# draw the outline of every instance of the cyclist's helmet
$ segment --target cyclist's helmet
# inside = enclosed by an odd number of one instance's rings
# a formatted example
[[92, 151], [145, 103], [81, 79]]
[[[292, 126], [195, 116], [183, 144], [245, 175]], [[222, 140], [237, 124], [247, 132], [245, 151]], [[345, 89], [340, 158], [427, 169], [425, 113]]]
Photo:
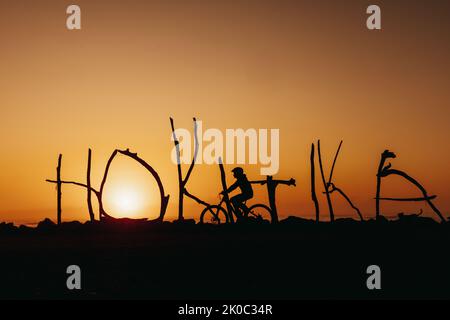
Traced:
[[239, 167], [234, 167], [236, 168], [232, 169], [232, 172], [237, 175], [243, 175], [244, 173], [244, 172], [243, 168]]

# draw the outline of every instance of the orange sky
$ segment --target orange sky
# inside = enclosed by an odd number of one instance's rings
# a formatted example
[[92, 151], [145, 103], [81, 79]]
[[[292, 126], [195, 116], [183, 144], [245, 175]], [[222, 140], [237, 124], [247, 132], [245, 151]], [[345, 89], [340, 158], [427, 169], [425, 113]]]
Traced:
[[[327, 169], [340, 139], [345, 142], [335, 172], [335, 183], [347, 192], [368, 218], [374, 215], [375, 176], [380, 154], [387, 147], [398, 154], [392, 165], [418, 179], [433, 194], [438, 194], [436, 204], [445, 215], [449, 215], [450, 201], [448, 160], [450, 156], [447, 140], [449, 136], [450, 18], [450, 5], [443, 1], [377, 1], [382, 10], [382, 31], [368, 31], [365, 26], [367, 1], [208, 1], [75, 1], [82, 9], [82, 31], [67, 31], [65, 8], [73, 2], [8, 0], [0, 2], [0, 81], [1, 95], [0, 220], [27, 223], [55, 217], [56, 195], [54, 186], [45, 182], [45, 178], [54, 178], [58, 153], [63, 153], [63, 179], [84, 181], [88, 148], [93, 148], [93, 184], [98, 188], [108, 156], [115, 148], [129, 148], [136, 151], [158, 171], [171, 198], [166, 218], [170, 220], [177, 216], [177, 171], [170, 159], [171, 148], [169, 116], [173, 116], [177, 127], [191, 128], [193, 115], [203, 121], [204, 128], [280, 128], [280, 179], [296, 177], [297, 188], [279, 187], [277, 196], [281, 215], [313, 216], [313, 207], [309, 195], [309, 149], [312, 141], [321, 138]], [[107, 208], [111, 215], [124, 216], [114, 204], [114, 194], [137, 189], [142, 207], [129, 214], [154, 218], [158, 215], [159, 201], [156, 185], [141, 167], [127, 159], [119, 158], [113, 165], [107, 187]], [[218, 166], [201, 165], [195, 168], [187, 189], [206, 201], [215, 202], [220, 189]], [[63, 220], [87, 219], [85, 191], [76, 187], [63, 186]], [[418, 192], [400, 179], [388, 177], [383, 188], [385, 196], [417, 196]], [[383, 203], [383, 213], [430, 211], [424, 204]], [[186, 198], [186, 217], [198, 217], [201, 206]], [[336, 216], [354, 216], [353, 212], [336, 196]], [[258, 166], [246, 166], [250, 179], [260, 179]], [[265, 191], [257, 186], [257, 202], [266, 202]], [[321, 197], [322, 216], [327, 216], [325, 198]]]

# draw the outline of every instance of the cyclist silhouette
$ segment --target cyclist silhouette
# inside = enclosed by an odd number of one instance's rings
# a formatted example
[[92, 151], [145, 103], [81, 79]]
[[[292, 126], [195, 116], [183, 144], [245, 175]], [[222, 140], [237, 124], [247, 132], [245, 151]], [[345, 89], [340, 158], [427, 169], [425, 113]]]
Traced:
[[237, 167], [232, 170], [234, 178], [236, 178], [236, 182], [231, 185], [228, 189], [221, 192], [220, 194], [230, 193], [234, 190], [239, 187], [241, 191], [241, 193], [232, 197], [230, 200], [234, 208], [235, 213], [238, 219], [242, 219], [242, 213], [240, 209], [244, 209], [245, 207], [244, 202], [252, 198], [253, 198], [253, 190], [251, 184], [248, 180], [246, 175], [245, 175], [244, 171], [241, 167]]

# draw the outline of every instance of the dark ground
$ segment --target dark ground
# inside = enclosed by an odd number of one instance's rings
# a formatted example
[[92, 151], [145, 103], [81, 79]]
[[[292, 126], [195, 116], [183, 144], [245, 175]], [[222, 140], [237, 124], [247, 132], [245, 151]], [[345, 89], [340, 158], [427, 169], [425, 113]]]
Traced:
[[[0, 224], [0, 299], [21, 298], [44, 299], [51, 298], [85, 298], [92, 299], [115, 298], [176, 299], [303, 299], [319, 298], [334, 299], [427, 298], [450, 299], [450, 223], [439, 224], [429, 219], [419, 218], [388, 222], [360, 222], [345, 220], [320, 224], [297, 218], [289, 218], [277, 225], [258, 224], [217, 226], [167, 223], [157, 225], [124, 223], [114, 225], [69, 223], [56, 227], [49, 223], [42, 223], [37, 229], [19, 228], [4, 224]], [[66, 267], [73, 264], [80, 265], [82, 272], [82, 290], [76, 292], [66, 289]], [[373, 264], [380, 265], [381, 273], [381, 291], [369, 291], [366, 287], [366, 267]]]

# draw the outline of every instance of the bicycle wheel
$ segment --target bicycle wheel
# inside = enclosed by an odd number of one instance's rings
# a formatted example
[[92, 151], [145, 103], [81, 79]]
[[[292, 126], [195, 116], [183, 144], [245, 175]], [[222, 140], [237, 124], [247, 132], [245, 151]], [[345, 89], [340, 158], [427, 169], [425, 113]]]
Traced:
[[264, 221], [271, 222], [272, 220], [271, 209], [267, 206], [263, 204], [256, 204], [249, 207], [248, 213], [245, 215], [249, 218], [255, 219], [259, 221]]
[[224, 208], [221, 207], [217, 205], [212, 205], [207, 207], [202, 211], [202, 212], [200, 216], [200, 224], [208, 223], [211, 224], [221, 224], [228, 223], [228, 215]]

